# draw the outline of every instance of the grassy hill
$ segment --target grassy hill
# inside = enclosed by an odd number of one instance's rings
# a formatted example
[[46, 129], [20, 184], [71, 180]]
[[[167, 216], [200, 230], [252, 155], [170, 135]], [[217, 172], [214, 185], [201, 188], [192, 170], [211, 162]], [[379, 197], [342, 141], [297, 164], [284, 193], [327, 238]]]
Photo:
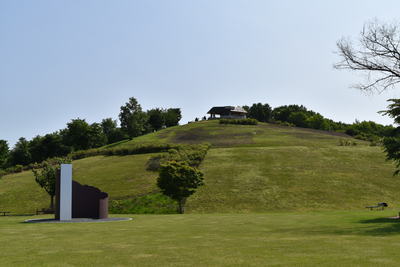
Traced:
[[[393, 163], [385, 161], [381, 147], [372, 147], [366, 142], [352, 139], [342, 134], [308, 129], [294, 128], [262, 123], [254, 126], [246, 125], [221, 125], [216, 121], [204, 121], [181, 126], [172, 127], [125, 142], [122, 142], [108, 146], [119, 148], [133, 146], [138, 144], [171, 143], [193, 144], [207, 142], [212, 146], [200, 167], [205, 175], [205, 185], [187, 201], [187, 212], [196, 213], [235, 212], [258, 212], [284, 210], [312, 210], [361, 209], [365, 206], [382, 201], [388, 202], [391, 206], [400, 204], [397, 197], [397, 192], [400, 187], [400, 179], [392, 176]], [[97, 156], [74, 161], [74, 178], [81, 183], [93, 185], [109, 193], [111, 199], [122, 199], [150, 193], [158, 190], [155, 184], [157, 173], [146, 170], [146, 163], [153, 154], [123, 156]], [[8, 175], [0, 179], [0, 210], [8, 210], [19, 213], [31, 213], [37, 208], [47, 207], [49, 198], [35, 182], [30, 171], [17, 174]], [[348, 139], [357, 143], [357, 146], [339, 146], [341, 139]]]

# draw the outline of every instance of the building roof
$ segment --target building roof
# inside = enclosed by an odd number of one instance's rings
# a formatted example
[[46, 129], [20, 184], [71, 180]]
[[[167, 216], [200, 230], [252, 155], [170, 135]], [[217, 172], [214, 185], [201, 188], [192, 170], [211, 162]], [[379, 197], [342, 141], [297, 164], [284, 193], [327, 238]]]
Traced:
[[226, 115], [232, 113], [240, 113], [244, 114], [248, 113], [241, 107], [239, 106], [233, 107], [235, 106], [221, 106], [217, 107], [213, 107], [209, 110], [207, 114], [215, 114]]

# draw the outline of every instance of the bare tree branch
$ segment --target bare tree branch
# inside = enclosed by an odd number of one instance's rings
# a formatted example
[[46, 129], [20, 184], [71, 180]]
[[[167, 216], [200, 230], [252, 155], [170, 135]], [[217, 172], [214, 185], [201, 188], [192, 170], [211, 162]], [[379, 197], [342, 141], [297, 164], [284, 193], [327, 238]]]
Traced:
[[368, 77], [365, 83], [358, 84], [356, 87], [364, 91], [371, 91], [375, 90], [380, 92], [393, 87], [400, 83], [400, 53], [399, 49], [400, 43], [399, 29], [397, 25], [382, 24], [376, 21], [371, 23], [366, 24], [360, 34], [359, 42], [357, 46], [353, 45], [351, 41], [343, 38], [337, 42], [338, 53], [342, 60], [333, 66], [338, 69], [347, 69], [364, 72], [366, 73]]

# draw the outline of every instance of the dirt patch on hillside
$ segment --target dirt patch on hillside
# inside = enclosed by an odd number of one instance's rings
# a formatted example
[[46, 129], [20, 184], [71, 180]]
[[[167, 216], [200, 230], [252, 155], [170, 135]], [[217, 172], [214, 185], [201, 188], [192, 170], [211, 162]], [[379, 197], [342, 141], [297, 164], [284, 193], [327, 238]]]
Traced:
[[261, 127], [266, 128], [273, 128], [278, 129], [287, 130], [290, 135], [290, 131], [294, 131], [292, 133], [300, 138], [306, 136], [310, 133], [325, 135], [330, 136], [334, 136], [346, 138], [352, 138], [352, 137], [344, 133], [331, 131], [327, 131], [314, 129], [307, 128], [295, 127], [284, 126], [276, 124], [271, 124], [267, 125], [260, 125]]

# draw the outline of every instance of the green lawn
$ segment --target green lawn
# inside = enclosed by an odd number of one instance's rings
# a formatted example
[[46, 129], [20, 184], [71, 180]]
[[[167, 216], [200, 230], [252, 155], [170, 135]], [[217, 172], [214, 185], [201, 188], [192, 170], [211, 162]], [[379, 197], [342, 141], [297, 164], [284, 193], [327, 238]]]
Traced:
[[392, 175], [394, 167], [392, 162], [385, 161], [383, 155], [377, 147], [362, 146], [349, 147], [335, 146], [316, 148], [303, 146], [282, 146], [278, 147], [243, 147], [210, 149], [201, 167], [205, 178], [205, 186], [199, 188], [197, 193], [188, 199], [187, 208], [188, 212], [262, 212], [276, 210], [330, 210], [341, 209], [358, 209], [379, 202], [387, 202], [394, 207], [400, 205], [397, 191], [400, 187], [400, 179]]
[[398, 252], [400, 248], [400, 221], [385, 218], [398, 214], [393, 211], [355, 211], [297, 212], [238, 214], [197, 214], [175, 215], [131, 215], [133, 221], [100, 223], [51, 224], [26, 224], [20, 222], [31, 217], [13, 216], [0, 217], [0, 238], [2, 245], [0, 256], [2, 266], [398, 266]]

